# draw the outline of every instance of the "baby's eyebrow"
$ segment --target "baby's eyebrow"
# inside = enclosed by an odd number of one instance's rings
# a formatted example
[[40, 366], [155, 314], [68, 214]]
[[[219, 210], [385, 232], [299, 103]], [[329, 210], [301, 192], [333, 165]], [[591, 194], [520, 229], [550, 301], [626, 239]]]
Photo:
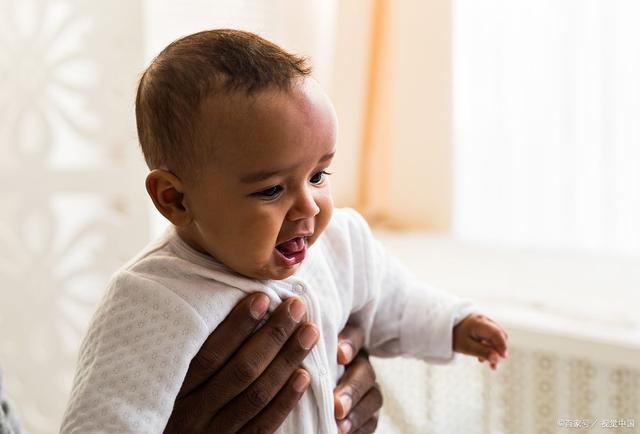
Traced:
[[[295, 169], [296, 165], [288, 167], [271, 170], [263, 170], [248, 174], [241, 177], [240, 181], [243, 183], [253, 183], [265, 180], [281, 173], [284, 173]], [[329, 160], [335, 155], [335, 150], [323, 156], [319, 161], [319, 163]]]

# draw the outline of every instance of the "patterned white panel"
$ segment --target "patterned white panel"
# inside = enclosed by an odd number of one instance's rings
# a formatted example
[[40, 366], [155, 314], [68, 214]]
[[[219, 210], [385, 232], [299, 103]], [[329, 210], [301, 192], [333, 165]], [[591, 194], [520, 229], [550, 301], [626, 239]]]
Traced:
[[9, 396], [15, 403], [25, 429], [32, 433], [57, 433], [71, 381], [78, 347], [89, 319], [110, 275], [147, 241], [148, 204], [142, 181], [144, 171], [136, 142], [133, 113], [134, 90], [143, 60], [140, 1], [95, 2], [79, 0], [0, 0], [0, 182], [4, 187], [0, 215], [0, 357]]
[[469, 356], [449, 366], [428, 365], [419, 361], [404, 359], [373, 359], [379, 382], [383, 388], [384, 402], [380, 430], [385, 433], [492, 434], [532, 434], [585, 432], [602, 434], [607, 433], [640, 433], [640, 369], [618, 364], [603, 363], [595, 359], [579, 358], [560, 352], [545, 352], [516, 346], [510, 349], [510, 358], [501, 364], [495, 373]]

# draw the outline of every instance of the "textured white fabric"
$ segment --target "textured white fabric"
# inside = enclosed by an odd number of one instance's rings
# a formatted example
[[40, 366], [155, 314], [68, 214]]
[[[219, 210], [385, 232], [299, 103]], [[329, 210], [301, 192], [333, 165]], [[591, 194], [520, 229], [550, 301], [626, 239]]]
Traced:
[[320, 340], [303, 363], [311, 376], [310, 388], [280, 428], [279, 433], [336, 433], [332, 391], [344, 369], [337, 364], [337, 335], [348, 321], [365, 328], [368, 352], [378, 356], [411, 356], [434, 362], [445, 362], [452, 359], [452, 327], [474, 309], [469, 303], [418, 283], [398, 261], [388, 256], [372, 235], [364, 219], [352, 209], [336, 209], [328, 227], [308, 252], [307, 258], [293, 276], [280, 281], [258, 281], [239, 276], [211, 258], [192, 249], [181, 240], [172, 228], [116, 273], [93, 319], [82, 346], [71, 396], [61, 429], [61, 433], [162, 433], [190, 362], [206, 338], [245, 295], [262, 290], [271, 298], [270, 312], [283, 300], [294, 295], [303, 298], [307, 306], [308, 318], [316, 324], [321, 332]]

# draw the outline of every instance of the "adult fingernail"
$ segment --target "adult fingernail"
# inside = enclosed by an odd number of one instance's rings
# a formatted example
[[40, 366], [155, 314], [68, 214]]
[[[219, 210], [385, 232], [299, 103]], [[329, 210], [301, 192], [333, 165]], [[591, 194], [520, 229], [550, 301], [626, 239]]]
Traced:
[[344, 342], [340, 344], [340, 349], [347, 363], [352, 359], [353, 355], [353, 349], [351, 345], [345, 342]]
[[306, 374], [300, 373], [294, 379], [293, 387], [296, 392], [301, 393], [304, 391], [309, 383], [309, 378]]
[[315, 327], [309, 325], [304, 327], [299, 337], [299, 340], [303, 348], [307, 350], [311, 348], [314, 345], [318, 338], [318, 333]]
[[289, 306], [289, 313], [292, 319], [296, 322], [300, 322], [305, 313], [306, 309], [303, 302], [298, 299], [295, 299]]
[[349, 412], [351, 408], [352, 402], [352, 400], [350, 396], [346, 394], [344, 394], [339, 396], [339, 400], [343, 411], [343, 414], [346, 418], [346, 416]]
[[348, 433], [351, 428], [352, 425], [350, 420], [348, 419], [344, 419], [338, 423], [338, 427], [341, 434], [345, 434]]
[[261, 319], [265, 314], [269, 306], [269, 298], [264, 295], [260, 295], [255, 297], [250, 306], [250, 311], [252, 316], [256, 319]]

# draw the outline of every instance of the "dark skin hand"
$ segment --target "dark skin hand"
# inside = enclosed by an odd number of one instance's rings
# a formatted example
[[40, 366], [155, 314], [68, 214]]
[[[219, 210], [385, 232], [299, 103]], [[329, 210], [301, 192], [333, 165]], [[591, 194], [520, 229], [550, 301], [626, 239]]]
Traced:
[[[302, 361], [317, 342], [319, 335], [317, 327], [306, 320], [306, 310], [302, 300], [294, 297], [286, 300], [276, 308], [264, 326], [253, 333], [268, 307], [268, 299], [264, 294], [255, 293], [243, 298], [208, 338], [192, 361], [164, 432], [169, 433], [254, 433], [272, 433], [281, 425], [308, 387], [310, 379], [309, 373], [301, 367]], [[349, 419], [353, 419], [353, 429], [347, 432], [371, 433], [377, 423], [377, 413], [381, 405], [373, 406], [368, 399], [376, 378], [365, 354], [358, 354], [348, 366], [336, 390], [348, 391], [352, 397], [351, 411], [346, 410]], [[357, 353], [363, 344], [362, 331], [349, 326], [341, 334], [342, 338], [353, 345], [353, 353]], [[348, 363], [352, 358], [343, 357], [341, 361]]]
[[335, 414], [340, 434], [348, 433], [367, 434], [374, 432], [378, 424], [379, 412], [383, 403], [383, 397], [379, 386], [375, 381], [375, 373], [371, 364], [366, 350], [361, 349], [364, 343], [364, 333], [362, 329], [348, 324], [339, 335], [338, 344], [338, 363], [346, 366], [345, 372], [334, 391]]

